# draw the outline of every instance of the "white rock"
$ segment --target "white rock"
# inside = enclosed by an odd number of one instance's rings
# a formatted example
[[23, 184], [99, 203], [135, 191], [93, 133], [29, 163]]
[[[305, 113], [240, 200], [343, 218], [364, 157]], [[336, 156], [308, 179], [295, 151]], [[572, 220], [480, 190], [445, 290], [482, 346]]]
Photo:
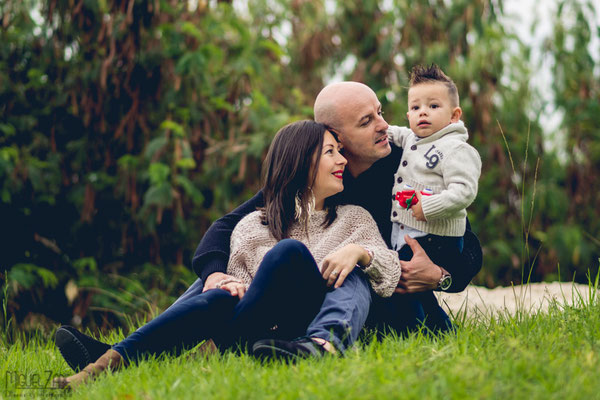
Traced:
[[[512, 287], [500, 287], [489, 289], [479, 286], [469, 285], [462, 293], [436, 293], [441, 306], [451, 315], [460, 316], [466, 313], [466, 317], [489, 316], [500, 313], [507, 313], [513, 315], [518, 311], [530, 313], [546, 312], [550, 303], [554, 300], [560, 305], [573, 306], [580, 306], [589, 302], [591, 288], [587, 285], [559, 282], [552, 283], [532, 283], [524, 285], [516, 285]], [[597, 298], [599, 294], [597, 291], [591, 295]]]

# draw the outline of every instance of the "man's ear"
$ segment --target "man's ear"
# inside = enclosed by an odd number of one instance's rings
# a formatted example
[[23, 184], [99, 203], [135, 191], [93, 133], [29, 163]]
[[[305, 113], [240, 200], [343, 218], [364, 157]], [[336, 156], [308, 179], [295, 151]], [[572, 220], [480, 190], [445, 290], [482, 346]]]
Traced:
[[461, 108], [457, 106], [452, 111], [451, 122], [454, 123], [458, 122], [460, 119], [462, 115], [462, 110]]

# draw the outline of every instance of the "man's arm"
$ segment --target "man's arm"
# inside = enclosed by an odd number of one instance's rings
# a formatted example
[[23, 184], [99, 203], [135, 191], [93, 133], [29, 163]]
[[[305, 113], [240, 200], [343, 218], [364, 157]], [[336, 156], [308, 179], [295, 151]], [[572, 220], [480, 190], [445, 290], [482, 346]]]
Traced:
[[409, 293], [420, 292], [430, 290], [435, 290], [442, 275], [442, 268], [451, 274], [452, 278], [452, 284], [447, 292], [462, 292], [480, 270], [482, 266], [482, 251], [478, 238], [471, 230], [470, 224], [467, 219], [467, 228], [464, 237], [464, 246], [463, 251], [454, 258], [449, 258], [441, 265], [437, 265], [432, 262], [423, 249], [415, 239], [408, 237], [406, 242], [411, 248], [413, 252], [413, 258], [409, 261], [401, 261], [402, 273], [398, 288], [396, 290], [397, 293]]
[[214, 222], [207, 231], [199, 243], [192, 261], [192, 267], [196, 274], [206, 283], [209, 276], [214, 273], [218, 273], [225, 274], [230, 252], [230, 244], [231, 234], [236, 225], [243, 217], [264, 205], [263, 192], [261, 190], [253, 197], [226, 215]]

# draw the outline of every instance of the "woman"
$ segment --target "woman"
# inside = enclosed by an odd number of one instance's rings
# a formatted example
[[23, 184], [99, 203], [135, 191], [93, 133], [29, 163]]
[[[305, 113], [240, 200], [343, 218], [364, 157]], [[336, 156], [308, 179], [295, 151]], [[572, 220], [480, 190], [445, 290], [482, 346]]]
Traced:
[[[400, 276], [400, 267], [396, 252], [387, 248], [368, 212], [357, 206], [337, 206], [331, 203], [331, 196], [343, 190], [342, 176], [346, 161], [340, 153], [337, 140], [323, 125], [310, 121], [300, 121], [283, 127], [277, 134], [271, 145], [264, 164], [264, 187], [265, 207], [244, 217], [236, 227], [231, 238], [231, 253], [227, 274], [233, 277], [220, 282], [219, 289], [209, 290], [185, 301], [177, 302], [159, 316], [111, 348], [94, 363], [90, 364], [77, 374], [55, 380], [58, 387], [73, 387], [90, 379], [109, 367], [114, 368], [134, 362], [147, 355], [173, 351], [177, 353], [207, 339], [212, 339], [222, 347], [230, 347], [238, 343], [252, 343], [264, 337], [288, 339], [306, 335], [305, 341], [318, 344], [326, 351], [335, 352], [330, 340], [330, 333], [307, 330], [311, 321], [319, 312], [329, 286], [337, 288], [347, 281], [364, 282], [367, 275], [375, 292], [383, 296], [392, 295]], [[255, 343], [254, 350], [257, 355], [265, 355], [270, 349], [268, 340]]]

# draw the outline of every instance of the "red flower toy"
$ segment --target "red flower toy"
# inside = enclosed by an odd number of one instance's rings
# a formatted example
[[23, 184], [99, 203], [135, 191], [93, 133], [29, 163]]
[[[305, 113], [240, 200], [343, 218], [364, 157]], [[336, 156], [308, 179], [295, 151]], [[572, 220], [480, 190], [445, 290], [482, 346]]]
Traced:
[[[399, 201], [399, 203], [402, 208], [409, 209], [413, 205], [418, 204], [418, 199], [415, 192], [414, 188], [410, 185], [406, 184], [401, 192], [397, 192], [395, 196], [395, 200]], [[433, 191], [430, 189], [425, 189], [420, 193], [423, 195], [428, 196], [433, 194]]]

